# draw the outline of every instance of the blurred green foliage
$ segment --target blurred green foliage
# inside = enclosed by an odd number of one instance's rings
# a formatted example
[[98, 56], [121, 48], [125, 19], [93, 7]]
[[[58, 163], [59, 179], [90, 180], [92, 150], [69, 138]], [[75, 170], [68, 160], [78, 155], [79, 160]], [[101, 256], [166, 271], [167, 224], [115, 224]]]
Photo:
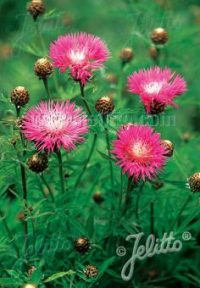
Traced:
[[[200, 6], [198, 0], [156, 0], [110, 0], [68, 0], [46, 1], [46, 13], [36, 24], [26, 10], [27, 1], [0, 0], [0, 88], [0, 209], [1, 213], [0, 230], [0, 287], [21, 287], [23, 283], [36, 283], [41, 287], [96, 287], [107, 288], [112, 285], [116, 288], [128, 287], [170, 287], [195, 288], [200, 287], [199, 257], [200, 247], [200, 218], [199, 211], [200, 205], [198, 193], [193, 195], [174, 228], [175, 236], [180, 239], [183, 232], [190, 231], [193, 240], [183, 243], [183, 248], [179, 253], [162, 255], [137, 262], [133, 279], [127, 283], [122, 280], [120, 275], [125, 259], [116, 255], [116, 249], [120, 244], [128, 247], [127, 255], [131, 256], [132, 246], [125, 241], [126, 235], [142, 230], [147, 237], [150, 232], [150, 203], [154, 203], [155, 232], [158, 237], [169, 230], [178, 213], [191, 192], [186, 186], [188, 177], [199, 170], [200, 146], [199, 86], [200, 64], [199, 60], [200, 34]], [[175, 152], [157, 181], [164, 184], [159, 190], [151, 183], [146, 183], [139, 202], [140, 224], [136, 223], [135, 208], [139, 193], [132, 195], [133, 204], [124, 217], [119, 209], [119, 201], [120, 189], [125, 190], [127, 179], [125, 174], [121, 179], [119, 167], [114, 166], [115, 185], [111, 187], [109, 179], [109, 168], [104, 134], [100, 121], [92, 126], [86, 142], [68, 155], [63, 150], [65, 176], [69, 191], [64, 196], [60, 194], [57, 159], [53, 153], [49, 158], [49, 169], [45, 172], [45, 176], [56, 197], [56, 207], [42, 194], [48, 192], [46, 188], [39, 177], [27, 169], [28, 189], [28, 203], [32, 208], [27, 218], [29, 229], [30, 249], [28, 267], [24, 267], [23, 258], [23, 221], [19, 220], [23, 207], [19, 162], [14, 149], [10, 142], [19, 132], [15, 124], [16, 118], [14, 106], [10, 102], [10, 91], [16, 86], [25, 86], [30, 92], [31, 98], [30, 102], [23, 112], [46, 97], [42, 81], [38, 80], [33, 71], [34, 62], [40, 57], [48, 56], [48, 45], [60, 35], [72, 32], [85, 31], [102, 37], [107, 43], [112, 55], [104, 69], [96, 73], [94, 78], [87, 88], [86, 96], [95, 116], [99, 119], [93, 105], [97, 98], [113, 92], [115, 103], [115, 110], [111, 116], [108, 126], [111, 140], [116, 138], [116, 130], [124, 122], [137, 121], [144, 112], [137, 96], [131, 95], [126, 91], [127, 76], [139, 69], [155, 65], [154, 61], [149, 57], [148, 50], [151, 46], [150, 33], [155, 27], [165, 27], [170, 36], [167, 44], [161, 51], [160, 66], [167, 66], [183, 75], [188, 84], [188, 91], [178, 99], [179, 109], [168, 108], [164, 117], [164, 124], [154, 128], [161, 133], [163, 139], [169, 139], [174, 143]], [[79, 87], [66, 74], [60, 75], [57, 70], [49, 80], [50, 90], [54, 99], [71, 99], [81, 106]], [[73, 241], [81, 235], [88, 236], [93, 245], [91, 251], [85, 255], [80, 255], [74, 250]], [[134, 59], [122, 72], [119, 56], [120, 50], [127, 46], [132, 47], [135, 55]], [[94, 133], [99, 134], [95, 151], [76, 189], [75, 184], [87, 160]], [[97, 278], [85, 279], [83, 271], [86, 264], [96, 265], [100, 272]], [[104, 201], [101, 205], [94, 202], [92, 196], [97, 191], [102, 194]], [[29, 144], [26, 156], [20, 159], [25, 166], [27, 156], [33, 155], [34, 147]], [[106, 77], [112, 72], [118, 79], [117, 83], [110, 83]], [[33, 264], [37, 269], [31, 276], [26, 272]], [[17, 148], [21, 153], [22, 147], [18, 143]], [[15, 244], [19, 250], [18, 258]], [[44, 280], [52, 276], [48, 282]], [[171, 123], [166, 123], [171, 118]]]

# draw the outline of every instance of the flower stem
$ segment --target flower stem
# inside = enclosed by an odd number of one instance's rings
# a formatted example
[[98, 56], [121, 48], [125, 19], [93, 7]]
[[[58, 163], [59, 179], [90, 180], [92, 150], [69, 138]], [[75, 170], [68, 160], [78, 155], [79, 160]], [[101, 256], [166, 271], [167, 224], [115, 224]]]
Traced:
[[125, 214], [127, 210], [128, 210], [131, 205], [132, 196], [131, 193], [134, 188], [135, 188], [135, 184], [137, 183], [133, 183], [133, 181], [132, 177], [129, 177], [128, 180], [126, 193], [125, 200], [124, 208], [123, 209], [122, 214]]
[[154, 202], [151, 202], [150, 205], [150, 233], [153, 234], [154, 234]]
[[123, 173], [122, 168], [120, 172], [121, 184], [120, 190], [119, 201], [119, 210], [121, 210], [121, 208], [123, 197]]
[[184, 210], [190, 201], [192, 197], [191, 193], [187, 198], [185, 202], [184, 200], [184, 203], [182, 207], [177, 215], [175, 219], [170, 227], [170, 231], [173, 229], [175, 224], [177, 223], [181, 216]]
[[0, 212], [0, 216], [3, 223], [5, 229], [7, 233], [9, 238], [12, 243], [15, 250], [18, 258], [19, 258], [19, 250], [15, 242], [14, 243], [14, 238], [11, 231], [10, 230], [8, 226], [7, 222], [5, 218], [5, 216], [1, 210]]
[[46, 78], [42, 79], [44, 84], [45, 89], [48, 99], [51, 99], [51, 97], [48, 85], [48, 80], [49, 79]]
[[[112, 156], [110, 151], [111, 149], [110, 145], [109, 132], [107, 126], [107, 117], [105, 117], [107, 116], [103, 117], [104, 128], [105, 138], [106, 138], [107, 150], [109, 158], [111, 158], [111, 156]], [[113, 170], [112, 161], [113, 160], [109, 159], [110, 175], [111, 184], [113, 187], [114, 183]]]
[[46, 180], [42, 172], [41, 175], [40, 174], [42, 180], [47, 188], [51, 197], [53, 203], [55, 203], [55, 199], [51, 188], [47, 181]]
[[84, 88], [85, 86], [80, 83], [82, 82], [79, 82], [80, 84], [81, 98], [84, 103], [85, 106], [89, 115], [90, 115], [91, 117], [92, 113], [88, 104], [85, 98]]
[[46, 54], [46, 49], [44, 41], [40, 32], [39, 25], [38, 26], [38, 21], [35, 21], [36, 30], [37, 34], [41, 47], [43, 51], [42, 52]]
[[86, 162], [81, 173], [80, 174], [75, 184], [75, 187], [76, 189], [79, 184], [87, 168], [93, 154], [97, 139], [97, 135], [95, 132], [91, 148]]
[[[26, 217], [28, 208], [27, 199], [27, 190], [26, 175], [26, 171], [24, 165], [23, 165], [20, 160], [20, 165], [21, 179], [23, 195], [24, 209], [24, 213], [26, 219]], [[27, 258], [28, 242], [28, 223], [25, 218], [24, 225], [24, 252], [25, 258]], [[24, 139], [22, 134], [20, 130], [20, 136], [22, 145], [24, 149], [23, 150], [23, 156], [25, 156], [26, 155]], [[16, 106], [16, 111], [17, 117], [20, 117], [20, 108]], [[18, 158], [20, 158], [19, 155]]]
[[65, 191], [65, 186], [64, 179], [63, 166], [62, 155], [60, 150], [56, 150], [57, 158], [58, 156], [59, 168], [60, 181], [61, 185], [61, 191], [64, 195]]
[[139, 204], [142, 191], [144, 187], [145, 182], [143, 181], [141, 185], [137, 194], [136, 205], [136, 218], [138, 222], [138, 225], [140, 220], [139, 217]]

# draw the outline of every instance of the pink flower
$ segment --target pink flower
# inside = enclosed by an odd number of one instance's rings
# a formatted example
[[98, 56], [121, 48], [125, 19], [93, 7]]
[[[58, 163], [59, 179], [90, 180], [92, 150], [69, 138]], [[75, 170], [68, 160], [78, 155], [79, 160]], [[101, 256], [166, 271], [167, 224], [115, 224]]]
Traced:
[[151, 127], [143, 125], [139, 125], [129, 124], [124, 126], [120, 128], [117, 134], [118, 138], [113, 142], [114, 148], [112, 152], [118, 160], [117, 164], [120, 165], [124, 173], [128, 173], [135, 181], [149, 179], [154, 178], [158, 172], [162, 169], [165, 163], [166, 159], [164, 155], [166, 151], [161, 141], [159, 133], [155, 133]]
[[90, 34], [82, 33], [78, 33], [76, 34], [70, 34], [63, 36], [59, 37], [55, 42], [50, 45], [50, 57], [52, 58], [54, 66], [60, 69], [61, 73], [63, 73], [68, 69], [70, 70], [72, 77], [75, 81], [79, 81], [83, 86], [90, 79], [92, 75], [92, 71], [98, 69], [103, 66], [103, 62], [107, 60], [109, 56], [109, 52], [106, 45], [100, 38]]
[[147, 113], [153, 114], [157, 114], [164, 111], [167, 105], [170, 105], [176, 107], [177, 105], [173, 102], [174, 98], [186, 91], [186, 83], [182, 77], [173, 73], [172, 73], [170, 69], [162, 69], [158, 67], [155, 67], [148, 70], [140, 70], [139, 72], [135, 72], [129, 77], [128, 81], [128, 85], [129, 91], [135, 94], [139, 94], [140, 98], [144, 105]]
[[84, 138], [82, 136], [88, 132], [88, 121], [86, 117], [82, 112], [81, 108], [76, 108], [74, 103], [70, 103], [69, 101], [57, 102], [50, 101], [48, 102], [42, 102], [37, 106], [33, 108], [28, 111], [23, 119], [22, 127], [22, 131], [24, 135], [29, 141], [33, 141], [39, 150], [47, 150], [48, 152], [52, 152], [56, 149], [60, 149], [62, 147], [68, 151], [75, 149], [75, 144], [83, 142]]

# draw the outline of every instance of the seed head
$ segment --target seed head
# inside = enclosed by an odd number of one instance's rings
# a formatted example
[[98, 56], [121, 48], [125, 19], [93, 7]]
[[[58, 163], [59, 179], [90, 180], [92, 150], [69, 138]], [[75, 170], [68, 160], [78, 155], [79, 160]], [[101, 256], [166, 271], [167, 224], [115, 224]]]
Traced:
[[151, 34], [151, 39], [154, 44], [159, 45], [163, 45], [167, 43], [168, 39], [168, 34], [166, 30], [162, 28], [157, 28], [153, 30]]
[[47, 158], [46, 154], [42, 153], [37, 153], [33, 154], [29, 159], [28, 157], [27, 164], [30, 170], [36, 173], [42, 173], [46, 168], [47, 170], [48, 164], [48, 158]]
[[22, 107], [26, 105], [29, 101], [29, 94], [28, 90], [25, 87], [19, 86], [17, 87], [11, 91], [11, 102], [17, 107]]
[[107, 115], [111, 113], [114, 109], [114, 105], [113, 100], [111, 97], [105, 96], [100, 98], [96, 101], [95, 107], [97, 111], [103, 115]]
[[45, 79], [49, 77], [52, 74], [53, 70], [53, 66], [51, 62], [46, 58], [41, 58], [37, 60], [34, 67], [35, 74], [41, 79]]
[[38, 16], [42, 15], [43, 13], [44, 15], [45, 10], [45, 6], [43, 1], [41, 0], [32, 0], [28, 5], [27, 9], [29, 13], [33, 16], [34, 21], [36, 21]]

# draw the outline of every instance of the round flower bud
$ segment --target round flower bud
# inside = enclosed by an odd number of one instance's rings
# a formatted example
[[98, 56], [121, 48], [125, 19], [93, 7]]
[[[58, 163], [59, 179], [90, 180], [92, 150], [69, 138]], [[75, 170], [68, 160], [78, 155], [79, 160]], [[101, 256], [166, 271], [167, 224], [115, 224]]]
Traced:
[[26, 220], [25, 219], [26, 217], [24, 212], [22, 211], [17, 214], [17, 219], [22, 222]]
[[32, 284], [26, 284], [21, 288], [37, 288], [39, 286]]
[[155, 100], [153, 100], [151, 104], [151, 105], [150, 109], [149, 114], [153, 115], [157, 115], [165, 111], [165, 109], [166, 105]]
[[41, 58], [37, 60], [34, 66], [34, 71], [37, 76], [41, 79], [45, 79], [49, 77], [52, 74], [53, 70], [53, 66], [51, 62], [46, 58]]
[[117, 84], [118, 80], [117, 76], [116, 75], [112, 73], [108, 73], [106, 76], [107, 83], [108, 82], [111, 84]]
[[166, 30], [162, 28], [157, 28], [153, 30], [151, 34], [151, 39], [154, 44], [159, 45], [163, 45], [167, 43], [168, 39], [168, 34]]
[[97, 111], [103, 115], [107, 115], [111, 113], [114, 109], [114, 104], [112, 98], [108, 97], [109, 96], [105, 96], [100, 98], [96, 101], [95, 107]]
[[165, 149], [165, 153], [164, 156], [168, 157], [172, 157], [174, 150], [174, 146], [172, 142], [168, 140], [162, 140], [162, 145], [163, 145]]
[[95, 203], [96, 202], [97, 204], [101, 204], [104, 200], [104, 199], [101, 193], [100, 192], [96, 192], [92, 195], [94, 196], [92, 197]]
[[155, 47], [150, 47], [149, 50], [149, 54], [150, 58], [152, 58], [154, 60], [158, 59], [159, 55], [159, 52], [157, 48]]
[[120, 57], [123, 63], [128, 63], [133, 59], [134, 55], [132, 48], [126, 47], [128, 48], [123, 48], [120, 53]]
[[192, 192], [200, 192], [200, 172], [196, 172], [198, 173], [194, 173], [188, 180], [188, 183], [190, 188]]
[[46, 155], [47, 154], [34, 153], [36, 154], [32, 155], [29, 159], [28, 157], [27, 164], [30, 170], [36, 173], [40, 173], [44, 171], [46, 168], [47, 170], [48, 164], [48, 159]]
[[34, 20], [36, 21], [38, 16], [42, 15], [43, 13], [44, 15], [45, 9], [44, 2], [41, 0], [32, 0], [28, 5], [27, 9], [30, 14], [32, 15]]
[[92, 265], [88, 265], [84, 271], [85, 276], [88, 278], [98, 277], [97, 276], [99, 271], [98, 271], [97, 267]]
[[80, 237], [74, 241], [74, 246], [76, 250], [77, 251], [82, 254], [87, 253], [90, 248], [90, 243], [88, 238], [86, 237]]
[[31, 276], [32, 276], [33, 273], [37, 270], [35, 266], [31, 266], [28, 270], [28, 275]]
[[17, 87], [11, 91], [11, 102], [16, 105], [14, 106], [21, 107], [22, 107], [26, 105], [29, 101], [29, 94], [28, 90], [25, 87], [19, 86]]

